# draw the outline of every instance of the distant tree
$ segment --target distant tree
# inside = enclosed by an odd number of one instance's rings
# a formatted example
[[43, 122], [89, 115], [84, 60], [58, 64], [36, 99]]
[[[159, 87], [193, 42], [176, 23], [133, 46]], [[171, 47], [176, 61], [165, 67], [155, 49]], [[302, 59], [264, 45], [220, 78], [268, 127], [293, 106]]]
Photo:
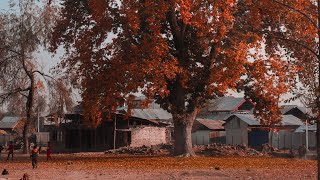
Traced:
[[18, 116], [24, 116], [26, 111], [26, 105], [25, 107], [26, 102], [26, 98], [23, 96], [19, 94], [16, 94], [11, 96], [10, 100], [7, 100], [6, 107], [7, 105], [7, 113], [11, 115]]
[[56, 114], [60, 117], [64, 117], [64, 114], [71, 111], [74, 105], [74, 101], [72, 95], [73, 94], [71, 85], [68, 80], [68, 76], [64, 78], [60, 78], [54, 81], [51, 81], [49, 85], [51, 86], [50, 90], [49, 91], [49, 113], [52, 114], [58, 113]]
[[[50, 34], [51, 30], [51, 26], [55, 16], [54, 14], [55, 10], [51, 7], [44, 7], [38, 6], [39, 2], [19, 0], [17, 5], [11, 3], [12, 9], [7, 12], [2, 12], [0, 15], [0, 42], [1, 40], [0, 49], [0, 103], [2, 104], [8, 102], [12, 98], [19, 98], [18, 102], [11, 101], [11, 103], [16, 103], [11, 106], [19, 106], [19, 101], [25, 102], [25, 114], [26, 120], [23, 127], [23, 135], [24, 145], [23, 149], [24, 153], [28, 153], [28, 138], [27, 136], [30, 124], [32, 120], [35, 95], [35, 91], [45, 87], [41, 79], [47, 77], [40, 69], [37, 65], [34, 54], [41, 45], [45, 45]], [[21, 96], [26, 99], [22, 101]]]

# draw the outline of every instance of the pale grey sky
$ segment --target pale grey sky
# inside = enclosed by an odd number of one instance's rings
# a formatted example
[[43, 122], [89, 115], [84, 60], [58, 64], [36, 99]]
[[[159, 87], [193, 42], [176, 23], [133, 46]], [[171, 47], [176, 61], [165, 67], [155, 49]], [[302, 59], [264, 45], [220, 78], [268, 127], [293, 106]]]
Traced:
[[[62, 58], [63, 53], [63, 49], [59, 49], [57, 52], [57, 54], [53, 56], [53, 55], [49, 53], [42, 48], [40, 48], [35, 54], [36, 59], [37, 57], [38, 64], [42, 67], [45, 72], [49, 73], [49, 70], [53, 67], [59, 63], [61, 56]], [[9, 9], [9, 4], [10, 0], [0, 0], [0, 12], [3, 11], [5, 11]], [[237, 93], [232, 91], [228, 91], [230, 92], [226, 95], [232, 95], [236, 97], [243, 97], [243, 93]], [[295, 101], [290, 103], [291, 104], [302, 106], [302, 105], [299, 101]], [[286, 99], [292, 96], [291, 94], [287, 94], [282, 98]], [[285, 103], [280, 103], [283, 104]]]

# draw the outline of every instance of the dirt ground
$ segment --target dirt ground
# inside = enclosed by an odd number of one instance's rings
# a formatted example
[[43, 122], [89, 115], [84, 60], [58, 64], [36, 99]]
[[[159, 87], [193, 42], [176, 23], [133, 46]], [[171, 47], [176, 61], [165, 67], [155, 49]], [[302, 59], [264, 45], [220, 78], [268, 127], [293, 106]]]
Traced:
[[53, 154], [53, 161], [47, 162], [44, 154], [40, 156], [37, 170], [32, 168], [29, 156], [18, 154], [14, 159], [7, 162], [2, 160], [0, 164], [0, 170], [7, 169], [10, 175], [0, 175], [0, 179], [8, 179], [16, 180], [21, 178], [26, 172], [31, 180], [38, 179], [43, 180], [47, 179], [72, 180], [86, 179], [90, 180], [123, 179], [143, 180], [172, 179], [197, 179], [265, 179], [316, 179], [316, 160], [306, 160], [265, 157], [205, 157], [187, 158], [164, 156], [132, 155], [118, 155], [98, 153], [80, 153], [76, 154]]

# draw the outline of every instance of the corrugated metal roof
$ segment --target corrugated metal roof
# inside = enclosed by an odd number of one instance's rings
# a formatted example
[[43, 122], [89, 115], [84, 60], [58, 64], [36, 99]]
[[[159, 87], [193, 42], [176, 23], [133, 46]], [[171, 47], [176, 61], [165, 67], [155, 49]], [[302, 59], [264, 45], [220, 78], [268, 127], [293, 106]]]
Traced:
[[292, 109], [296, 108], [302, 112], [302, 113], [306, 113], [306, 109], [304, 107], [300, 107], [296, 105], [285, 105], [281, 106], [280, 110], [282, 114], [285, 114]]
[[303, 122], [298, 118], [292, 115], [283, 115], [283, 119], [281, 123], [283, 124], [281, 125], [303, 125]]
[[313, 131], [317, 131], [317, 124], [312, 124], [314, 125], [308, 126], [308, 130]]
[[143, 119], [154, 120], [172, 120], [172, 114], [163, 109], [132, 109], [131, 116]]
[[227, 97], [222, 97], [212, 100], [211, 99], [208, 103], [208, 111], [232, 111], [234, 110], [246, 100], [243, 98], [238, 98], [229, 96]]
[[[302, 125], [298, 128], [294, 131], [296, 132], [305, 132], [306, 131], [306, 127], [304, 124]], [[312, 125], [309, 125], [308, 127], [308, 131], [316, 131], [317, 129], [316, 124]]]
[[255, 118], [253, 114], [237, 114], [234, 116], [236, 116], [240, 119], [247, 123], [247, 124], [252, 126], [256, 125], [260, 125], [260, 121]]
[[226, 122], [219, 120], [214, 120], [200, 119], [195, 120], [200, 123], [209, 129], [214, 130], [219, 130], [224, 129], [224, 128], [223, 124]]
[[218, 114], [202, 115], [203, 116], [199, 117], [199, 119], [203, 119], [216, 120], [221, 120], [225, 121], [226, 120], [231, 116], [234, 114], [222, 114], [220, 113]]
[[[248, 124], [249, 125], [253, 126], [257, 125], [261, 125], [259, 120], [256, 118], [255, 118], [253, 114], [235, 114], [227, 119], [227, 120], [231, 120], [232, 118], [237, 117]], [[292, 115], [283, 115], [282, 118], [281, 125], [290, 125], [299, 126], [303, 124], [301, 120], [298, 118]]]
[[0, 128], [3, 129], [8, 129], [12, 128], [11, 129], [15, 127], [18, 122], [18, 121], [22, 119], [21, 117], [9, 116], [5, 116], [0, 122]]

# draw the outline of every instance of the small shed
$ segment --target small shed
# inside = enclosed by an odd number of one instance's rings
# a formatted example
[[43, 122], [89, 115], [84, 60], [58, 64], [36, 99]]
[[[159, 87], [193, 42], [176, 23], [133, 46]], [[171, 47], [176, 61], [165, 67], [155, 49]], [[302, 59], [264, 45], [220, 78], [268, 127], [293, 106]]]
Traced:
[[218, 120], [196, 119], [194, 123], [192, 130], [192, 143], [195, 145], [206, 145], [215, 143], [224, 144], [225, 144], [225, 140], [226, 134], [223, 124], [224, 124], [224, 121]]

